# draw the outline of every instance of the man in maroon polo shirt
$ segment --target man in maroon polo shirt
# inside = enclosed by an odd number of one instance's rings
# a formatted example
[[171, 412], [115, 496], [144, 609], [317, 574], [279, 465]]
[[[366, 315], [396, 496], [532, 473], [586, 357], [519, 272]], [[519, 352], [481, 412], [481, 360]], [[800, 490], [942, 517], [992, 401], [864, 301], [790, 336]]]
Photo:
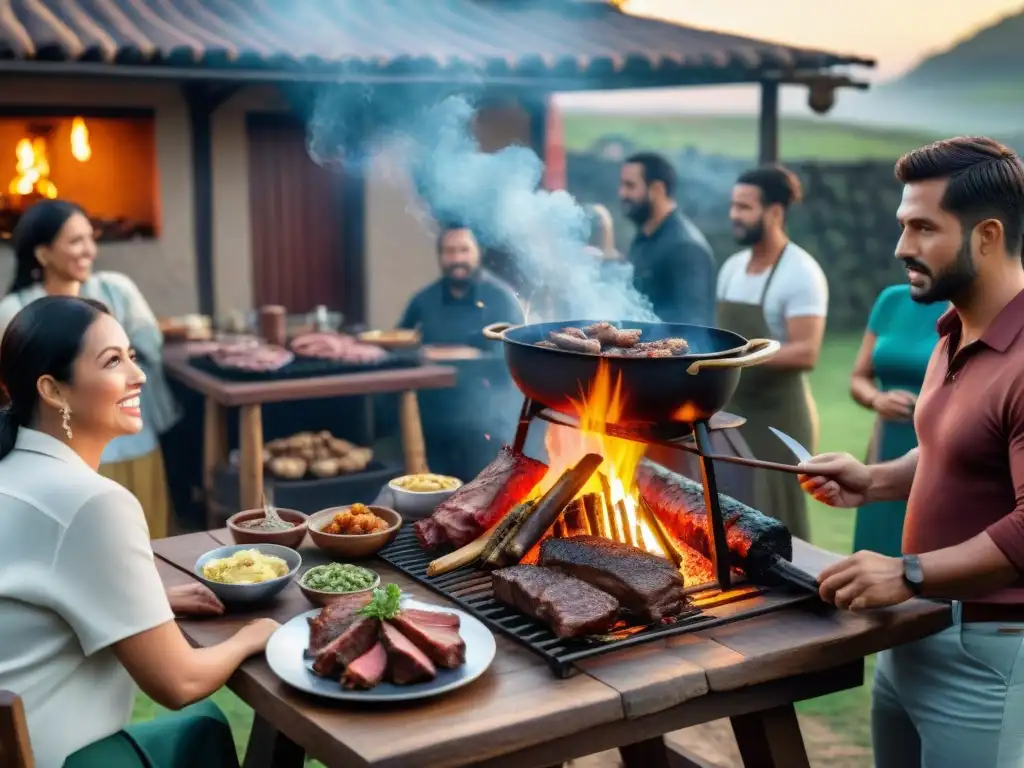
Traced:
[[931, 637], [880, 653], [874, 683], [872, 722], [876, 766], [883, 768], [998, 768], [1024, 766], [1024, 324], [1024, 269], [1020, 260], [1024, 233], [1024, 165], [1013, 151], [988, 138], [959, 138], [942, 141], [908, 153], [896, 163], [896, 176], [905, 186], [897, 215], [903, 232], [895, 252], [906, 268], [913, 298], [921, 303], [950, 302], [953, 307], [939, 321], [940, 341], [932, 355], [914, 415], [919, 447], [895, 461], [867, 467], [848, 454], [822, 454], [803, 464], [802, 487], [821, 501], [835, 507], [855, 507], [875, 501], [908, 499], [901, 559], [863, 550], [821, 573], [821, 596], [841, 608], [859, 610], [894, 605], [917, 595], [953, 601], [954, 626]]

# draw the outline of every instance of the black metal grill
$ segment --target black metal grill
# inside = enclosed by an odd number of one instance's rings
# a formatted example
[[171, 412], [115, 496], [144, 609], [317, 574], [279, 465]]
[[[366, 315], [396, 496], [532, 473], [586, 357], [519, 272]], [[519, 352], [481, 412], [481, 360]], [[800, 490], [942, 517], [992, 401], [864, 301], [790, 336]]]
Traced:
[[[427, 565], [438, 555], [422, 551], [411, 526], [403, 528], [393, 542], [378, 554], [382, 559], [422, 584], [454, 602], [494, 630], [503, 634], [542, 657], [558, 677], [564, 678], [573, 674], [573, 663], [658, 639], [712, 627], [776, 610], [782, 607], [777, 600], [769, 605], [759, 602], [746, 611], [739, 611], [727, 617], [718, 617], [705, 613], [700, 608], [691, 608], [671, 623], [635, 631], [620, 639], [607, 640], [558, 638], [545, 626], [494, 599], [489, 573], [470, 565], [437, 577], [426, 576]], [[807, 601], [807, 595], [794, 595], [790, 604]], [[713, 585], [708, 591], [717, 590]], [[750, 598], [758, 593], [745, 595]], [[717, 603], [729, 602], [728, 598]]]

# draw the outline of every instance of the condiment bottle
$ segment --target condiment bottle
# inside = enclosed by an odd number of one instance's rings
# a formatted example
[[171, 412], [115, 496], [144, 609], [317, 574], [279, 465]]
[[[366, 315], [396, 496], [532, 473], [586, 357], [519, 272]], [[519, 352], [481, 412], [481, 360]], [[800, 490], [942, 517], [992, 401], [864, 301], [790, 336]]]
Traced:
[[287, 339], [287, 324], [285, 307], [278, 305], [267, 305], [260, 308], [259, 313], [259, 334], [269, 344], [279, 346], [285, 346]]

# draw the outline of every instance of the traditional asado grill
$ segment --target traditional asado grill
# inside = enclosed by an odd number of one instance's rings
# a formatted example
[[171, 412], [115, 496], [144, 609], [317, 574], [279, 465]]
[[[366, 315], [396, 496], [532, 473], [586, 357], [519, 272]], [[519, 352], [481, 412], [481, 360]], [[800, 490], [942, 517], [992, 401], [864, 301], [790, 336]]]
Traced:
[[[742, 425], [744, 419], [719, 412], [736, 388], [741, 368], [764, 362], [778, 351], [778, 342], [746, 339], [723, 330], [676, 324], [628, 324], [569, 321], [516, 327], [492, 326], [483, 331], [490, 338], [505, 342], [506, 362], [525, 399], [514, 441], [477, 480], [503, 462], [510, 468], [518, 460], [535, 472], [538, 463], [521, 456], [533, 419], [549, 421], [547, 444], [551, 464], [527, 497], [502, 501], [492, 519], [452, 539], [459, 549], [440, 558], [422, 546], [429, 522], [420, 524], [419, 537], [408, 526], [381, 555], [385, 560], [544, 658], [558, 676], [569, 676], [575, 662], [626, 647], [759, 615], [786, 606], [817, 601], [815, 579], [791, 565], [791, 538], [784, 525], [718, 493], [709, 432]], [[626, 569], [626, 582], [640, 569], [666, 570], [666, 560], [683, 575], [672, 610], [650, 612], [631, 604], [628, 585], [597, 572], [585, 561], [594, 554], [599, 570], [611, 561]], [[542, 621], [535, 603], [557, 593], [601, 618], [602, 599], [622, 606], [612, 626], [571, 636], [573, 621], [586, 623], [586, 616]], [[693, 483], [641, 458], [651, 443], [698, 454], [702, 483]], [[583, 353], [544, 342], [566, 329], [598, 338], [602, 327], [623, 329], [626, 340], [652, 340], [624, 354], [612, 332]], [[675, 344], [671, 354], [647, 354], [664, 340], [687, 340], [690, 346]], [[714, 607], [748, 600], [746, 608], [713, 615]], [[531, 593], [530, 577], [543, 573], [550, 578]], [[776, 594], [771, 601], [755, 599], [769, 590]], [[479, 564], [500, 568], [494, 577]], [[510, 599], [510, 586], [518, 590], [519, 599]]]

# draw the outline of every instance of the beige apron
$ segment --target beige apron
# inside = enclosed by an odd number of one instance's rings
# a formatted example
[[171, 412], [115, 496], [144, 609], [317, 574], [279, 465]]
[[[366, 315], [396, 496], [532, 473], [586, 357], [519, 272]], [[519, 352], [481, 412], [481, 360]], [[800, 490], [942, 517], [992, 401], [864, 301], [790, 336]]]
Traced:
[[[817, 440], [817, 417], [807, 377], [804, 372], [781, 370], [763, 365], [743, 369], [738, 388], [724, 410], [746, 418], [747, 422], [740, 430], [754, 456], [764, 460], [792, 464], [796, 459], [788, 449], [767, 427], [774, 427], [790, 435], [814, 453]], [[794, 474], [757, 469], [749, 469], [753, 476], [753, 507], [784, 522], [794, 536], [807, 540], [809, 535], [805, 496]], [[785, 248], [768, 276], [758, 304], [748, 304], [721, 300], [717, 301], [717, 325], [748, 338], [769, 338], [771, 334], [764, 316], [764, 301], [779, 264], [786, 255]]]

